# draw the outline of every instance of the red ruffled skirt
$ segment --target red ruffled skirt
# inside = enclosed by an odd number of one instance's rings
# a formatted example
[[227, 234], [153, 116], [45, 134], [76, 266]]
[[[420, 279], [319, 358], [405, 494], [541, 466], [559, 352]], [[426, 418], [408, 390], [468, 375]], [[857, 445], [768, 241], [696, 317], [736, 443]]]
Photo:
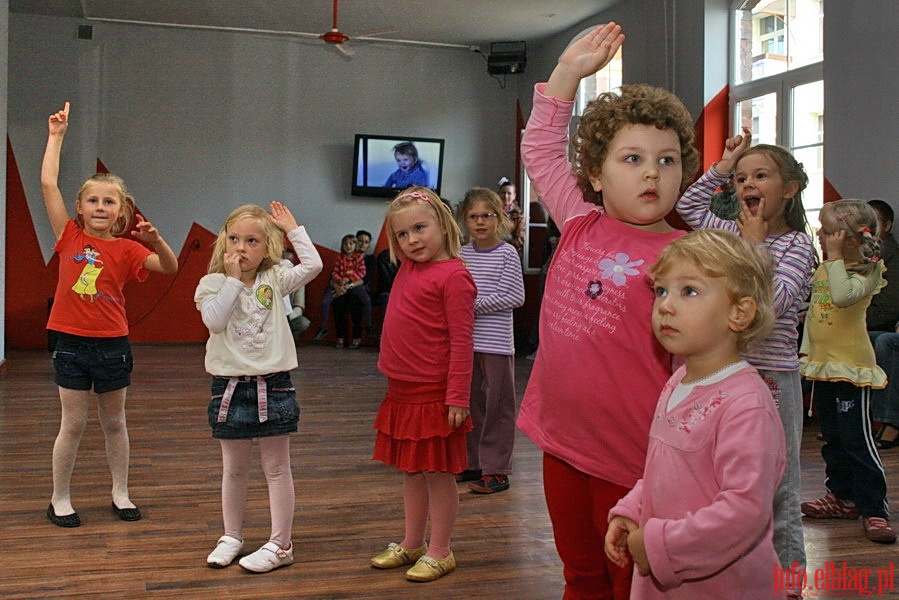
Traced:
[[446, 382], [409, 382], [388, 378], [388, 390], [375, 419], [376, 437], [373, 458], [404, 471], [412, 473], [422, 471], [459, 473], [467, 468], [466, 433], [473, 428], [470, 417], [457, 429], [450, 428], [448, 421], [448, 408], [446, 404]]

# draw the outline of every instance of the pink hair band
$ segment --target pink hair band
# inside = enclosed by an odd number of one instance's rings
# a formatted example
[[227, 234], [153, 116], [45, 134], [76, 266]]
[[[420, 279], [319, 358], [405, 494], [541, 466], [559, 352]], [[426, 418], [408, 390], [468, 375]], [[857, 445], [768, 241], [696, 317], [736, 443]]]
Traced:
[[408, 193], [402, 194], [395, 199], [398, 200], [402, 198], [410, 197], [420, 199], [430, 203], [430, 199], [425, 193], [418, 191], [414, 191]]

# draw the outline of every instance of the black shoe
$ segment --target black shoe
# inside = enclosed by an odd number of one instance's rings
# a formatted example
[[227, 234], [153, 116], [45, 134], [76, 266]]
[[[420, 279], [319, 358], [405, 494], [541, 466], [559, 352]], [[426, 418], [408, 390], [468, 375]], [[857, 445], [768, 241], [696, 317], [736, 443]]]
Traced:
[[51, 502], [46, 512], [48, 519], [55, 525], [60, 527], [71, 528], [80, 526], [81, 524], [80, 518], [76, 511], [71, 514], [62, 516], [57, 516]]
[[469, 469], [455, 475], [456, 482], [463, 482], [476, 481], [482, 479], [482, 471], [479, 469]]
[[121, 521], [139, 521], [142, 517], [139, 507], [122, 509], [117, 507], [114, 502], [111, 505], [113, 511]]

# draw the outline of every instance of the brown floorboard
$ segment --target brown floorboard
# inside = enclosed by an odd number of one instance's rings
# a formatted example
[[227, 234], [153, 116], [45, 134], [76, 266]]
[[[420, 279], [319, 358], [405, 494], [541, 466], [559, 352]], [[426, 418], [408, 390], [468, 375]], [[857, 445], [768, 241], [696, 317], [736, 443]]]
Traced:
[[[405, 581], [402, 569], [382, 572], [368, 567], [368, 559], [402, 534], [401, 479], [395, 470], [370, 460], [373, 419], [386, 384], [376, 368], [376, 349], [338, 350], [329, 346], [308, 344], [299, 347], [301, 367], [294, 374], [302, 409], [300, 431], [291, 442], [298, 505], [294, 529], [296, 564], [268, 574], [251, 575], [236, 565], [220, 570], [207, 568], [205, 558], [220, 534], [220, 447], [210, 436], [205, 416], [208, 388], [201, 345], [136, 346], [133, 382], [127, 401], [132, 454], [130, 484], [132, 499], [141, 507], [145, 519], [134, 523], [119, 522], [110, 509], [109, 476], [95, 410], [83, 439], [73, 480], [73, 499], [84, 525], [68, 530], [52, 526], [45, 515], [51, 489], [50, 455], [59, 420], [58, 397], [47, 352], [9, 351], [0, 389], [0, 598], [104, 598], [203, 599], [296, 598], [309, 599], [388, 598], [407, 599], [505, 597], [526, 600], [561, 598], [562, 577], [543, 498], [539, 450], [519, 432], [511, 490], [491, 496], [477, 496], [459, 486], [461, 505], [453, 543], [460, 568], [436, 583], [418, 584]], [[880, 546], [864, 540], [859, 522], [831, 521], [805, 524], [810, 575], [830, 562], [889, 573], [897, 546]], [[252, 477], [244, 534], [249, 552], [268, 540], [269, 520], [265, 483], [260, 470]], [[804, 498], [816, 497], [823, 489], [823, 466], [813, 424], [807, 428], [803, 451]], [[899, 448], [882, 453], [889, 481], [896, 482]], [[519, 397], [523, 391], [532, 363], [520, 357], [516, 362]]]

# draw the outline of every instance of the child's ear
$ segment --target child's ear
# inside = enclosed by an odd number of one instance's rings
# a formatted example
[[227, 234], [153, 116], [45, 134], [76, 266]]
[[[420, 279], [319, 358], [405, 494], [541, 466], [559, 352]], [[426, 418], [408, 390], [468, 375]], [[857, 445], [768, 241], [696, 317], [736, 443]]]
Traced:
[[743, 331], [751, 325], [755, 317], [757, 310], [757, 305], [755, 300], [748, 295], [737, 300], [731, 307], [729, 317], [729, 321], [730, 329], [735, 332]]
[[593, 189], [596, 192], [600, 192], [602, 189], [601, 173], [595, 173], [588, 176]]
[[784, 199], [791, 199], [796, 196], [799, 191], [799, 183], [796, 181], [789, 181], [784, 187]]

